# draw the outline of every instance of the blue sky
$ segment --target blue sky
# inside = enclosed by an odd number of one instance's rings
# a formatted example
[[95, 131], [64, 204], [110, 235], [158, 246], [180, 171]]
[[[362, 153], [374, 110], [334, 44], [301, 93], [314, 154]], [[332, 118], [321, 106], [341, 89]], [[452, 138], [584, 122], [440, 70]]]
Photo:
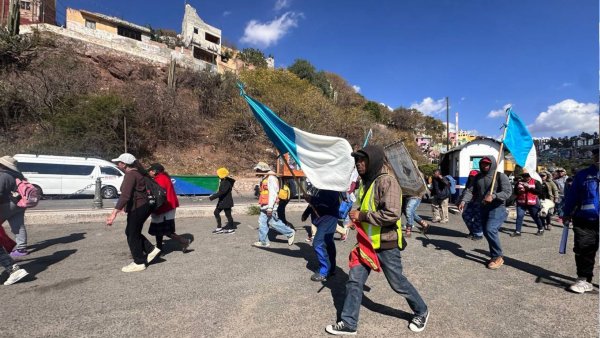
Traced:
[[[204, 21], [221, 29], [223, 38], [235, 43], [238, 48], [255, 47], [275, 56], [277, 67], [288, 66], [298, 58], [307, 59], [318, 68], [341, 75], [367, 98], [394, 108], [401, 106], [417, 108], [423, 112], [445, 120], [445, 96], [450, 98], [450, 118], [453, 123], [455, 111], [460, 113], [460, 129], [479, 131], [481, 135], [498, 136], [503, 119], [502, 109], [509, 103], [528, 126], [534, 137], [570, 135], [598, 131], [599, 4], [597, 0], [405, 0], [401, 1], [315, 0], [298, 0], [214, 1], [188, 0]], [[59, 21], [64, 21], [65, 7], [85, 9], [119, 17], [138, 24], [180, 31], [185, 1], [145, 0], [57, 0]]]

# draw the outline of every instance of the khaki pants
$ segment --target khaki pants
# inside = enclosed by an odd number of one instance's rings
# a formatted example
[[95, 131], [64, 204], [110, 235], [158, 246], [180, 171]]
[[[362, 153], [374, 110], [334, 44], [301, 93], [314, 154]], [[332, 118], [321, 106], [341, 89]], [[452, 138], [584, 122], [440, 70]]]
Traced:
[[449, 198], [447, 198], [442, 200], [435, 198], [434, 198], [432, 202], [433, 221], [448, 222], [448, 204]]

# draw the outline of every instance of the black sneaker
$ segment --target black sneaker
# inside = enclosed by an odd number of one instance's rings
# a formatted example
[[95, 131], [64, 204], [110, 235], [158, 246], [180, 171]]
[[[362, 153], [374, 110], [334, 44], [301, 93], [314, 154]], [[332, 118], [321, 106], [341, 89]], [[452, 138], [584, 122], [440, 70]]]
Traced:
[[322, 275], [317, 272], [312, 275], [310, 279], [313, 281], [318, 282], [323, 282], [327, 281], [327, 277]]
[[544, 230], [538, 230], [535, 235], [538, 236], [542, 236], [544, 234]]
[[482, 240], [483, 238], [483, 236], [481, 236], [473, 235], [471, 238], [471, 240], [476, 241]]
[[218, 227], [211, 232], [214, 234], [220, 234], [224, 232], [224, 228]]
[[326, 326], [326, 332], [327, 332], [333, 335], [356, 335], [358, 331], [350, 329], [342, 320], [334, 325], [330, 325]]
[[231, 228], [225, 228], [222, 232], [225, 234], [231, 234], [235, 233], [235, 229]]
[[430, 312], [428, 310], [426, 314], [421, 316], [415, 315], [412, 319], [409, 325], [409, 329], [414, 332], [420, 332], [424, 330], [426, 326]]
[[521, 236], [521, 232], [518, 232], [516, 231], [512, 233], [511, 232], [510, 237], [519, 237]]

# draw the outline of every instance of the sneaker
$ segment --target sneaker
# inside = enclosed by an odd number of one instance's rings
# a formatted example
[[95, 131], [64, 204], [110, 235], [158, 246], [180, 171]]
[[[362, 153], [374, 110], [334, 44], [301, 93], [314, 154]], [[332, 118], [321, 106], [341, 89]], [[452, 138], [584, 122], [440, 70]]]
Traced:
[[358, 331], [350, 329], [342, 320], [334, 325], [327, 325], [325, 331], [333, 335], [356, 335]]
[[487, 266], [488, 269], [495, 270], [499, 268], [503, 265], [504, 262], [503, 257], [499, 256], [491, 259]]
[[23, 249], [16, 249], [10, 252], [10, 256], [14, 258], [17, 257], [21, 257], [26, 256], [29, 254], [27, 250]]
[[293, 231], [292, 235], [289, 237], [288, 238], [288, 245], [290, 246], [294, 244], [295, 234], [297, 232]]
[[544, 230], [542, 229], [541, 229], [537, 231], [535, 235], [538, 236], [542, 236], [544, 234]]
[[551, 227], [548, 225], [546, 225], [545, 228], [546, 231], [551, 231]]
[[265, 247], [269, 247], [270, 245], [270, 243], [264, 243], [259, 241], [252, 244], [252, 246], [256, 247], [261, 247], [259, 248]]
[[143, 271], [146, 269], [146, 265], [144, 264], [137, 264], [134, 262], [133, 262], [128, 265], [122, 268], [121, 271], [124, 272], [136, 272]]
[[450, 221], [447, 219], [440, 221], [440, 223], [447, 223]]
[[481, 236], [473, 235], [471, 238], [471, 240], [475, 241], [479, 241], [483, 239], [483, 236]]
[[521, 232], [514, 231], [514, 232], [510, 234], [510, 237], [519, 237], [521, 236]]
[[583, 279], [577, 279], [576, 282], [569, 286], [569, 290], [570, 290], [576, 293], [582, 294], [586, 292], [590, 292], [593, 291], [593, 285], [585, 280]]
[[431, 223], [440, 223], [441, 221], [441, 219], [435, 219], [431, 221], [433, 222]]
[[420, 332], [424, 330], [426, 326], [430, 312], [429, 311], [424, 315], [418, 316], [420, 315], [415, 315], [412, 319], [409, 325], [409, 329], [414, 332]]
[[421, 232], [422, 234], [426, 234], [430, 228], [430, 225], [428, 223], [424, 222], [423, 223], [422, 225], [421, 223]]
[[310, 238], [306, 238], [305, 241], [308, 242], [312, 242], [312, 237], [308, 237]]
[[224, 229], [222, 227], [218, 227], [211, 232], [214, 234], [219, 234], [223, 233]]
[[469, 233], [466, 237], [469, 239], [472, 239], [474, 235], [473, 233]]
[[8, 278], [4, 283], [5, 286], [11, 285], [19, 281], [28, 275], [28, 272], [24, 269], [20, 268], [17, 264], [13, 265], [12, 270]]
[[223, 230], [223, 233], [226, 234], [231, 234], [235, 233], [235, 229], [231, 228], [227, 228]]
[[327, 277], [322, 275], [318, 273], [316, 273], [312, 275], [310, 279], [313, 281], [318, 282], [323, 282], [327, 281]]
[[411, 236], [412, 231], [412, 227], [407, 227], [406, 230], [405, 236], [406, 238], [410, 238]]
[[161, 250], [157, 247], [155, 247], [147, 256], [147, 264], [149, 264], [160, 254]]

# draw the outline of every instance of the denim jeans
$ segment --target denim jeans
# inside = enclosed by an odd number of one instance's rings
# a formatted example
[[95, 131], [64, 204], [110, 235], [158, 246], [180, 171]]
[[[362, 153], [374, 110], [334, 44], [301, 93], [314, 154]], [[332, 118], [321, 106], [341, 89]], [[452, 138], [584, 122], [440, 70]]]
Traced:
[[506, 219], [508, 213], [504, 205], [501, 205], [496, 207], [491, 208], [488, 206], [480, 206], [481, 213], [481, 220], [485, 237], [489, 245], [489, 250], [491, 258], [494, 258], [503, 256], [499, 235], [499, 229]]
[[[428, 310], [427, 306], [415, 288], [402, 273], [401, 251], [397, 248], [378, 252], [377, 255], [384, 274], [389, 284], [394, 291], [406, 298], [409, 306], [415, 315], [424, 315]], [[346, 285], [346, 296], [341, 316], [341, 320], [350, 328], [356, 330], [358, 325], [359, 313], [363, 295], [363, 288], [371, 269], [362, 264], [354, 267], [350, 270], [349, 279]]]
[[24, 214], [26, 209], [18, 207], [17, 205], [12, 202], [8, 203], [2, 204], [0, 206], [0, 223], [1, 225], [4, 221], [8, 222], [12, 232], [15, 236], [16, 247], [12, 250], [25, 250], [27, 247], [27, 232], [25, 226], [24, 218]]
[[259, 227], [259, 241], [264, 244], [269, 243], [268, 237], [269, 225], [275, 230], [289, 238], [294, 234], [293, 230], [282, 222], [277, 216], [277, 212], [275, 211], [273, 212], [271, 217], [267, 217], [266, 211], [261, 211], [258, 221]]
[[315, 223], [317, 230], [313, 238], [313, 247], [319, 262], [319, 274], [323, 276], [327, 276], [335, 269], [336, 261], [336, 250], [333, 237], [336, 230], [337, 222], [337, 218], [327, 215], [326, 215], [319, 218]]
[[407, 221], [406, 225], [408, 228], [412, 228], [414, 223], [414, 222], [421, 223], [422, 219], [421, 218], [416, 212], [417, 209], [421, 202], [421, 198], [417, 197], [409, 197], [406, 204], [406, 217]]
[[539, 216], [540, 209], [541, 209], [539, 205], [523, 205], [517, 204], [516, 209], [517, 214], [516, 223], [516, 227], [515, 232], [521, 232], [523, 222], [526, 211], [528, 211], [537, 226], [538, 230], [544, 230], [543, 224]]
[[463, 220], [465, 223], [471, 235], [479, 236], [483, 236], [483, 232], [481, 218], [481, 212], [477, 204], [471, 203], [467, 203], [463, 211], [462, 216]]

